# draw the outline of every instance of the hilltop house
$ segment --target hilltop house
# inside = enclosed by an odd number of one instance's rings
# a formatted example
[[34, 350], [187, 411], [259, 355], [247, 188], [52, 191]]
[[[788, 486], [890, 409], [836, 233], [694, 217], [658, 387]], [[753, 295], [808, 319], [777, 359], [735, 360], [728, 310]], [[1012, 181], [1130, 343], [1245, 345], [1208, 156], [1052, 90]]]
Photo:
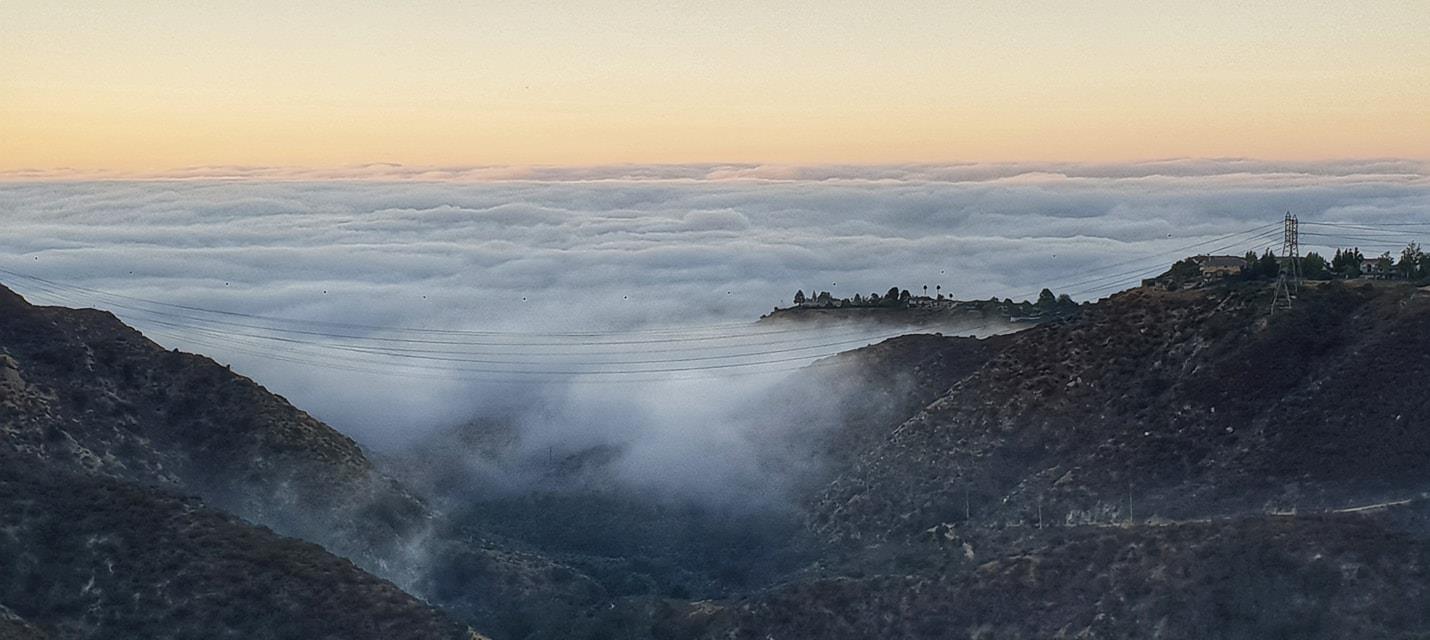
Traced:
[[952, 309], [955, 305], [955, 300], [941, 296], [934, 298], [926, 296], [912, 296], [908, 302], [908, 306], [912, 308], [945, 309]]
[[1363, 277], [1379, 279], [1388, 279], [1393, 278], [1396, 274], [1394, 267], [1394, 263], [1391, 258], [1382, 256], [1375, 258], [1367, 258], [1362, 261], [1360, 268], [1360, 272]]
[[1203, 279], [1218, 279], [1240, 275], [1249, 265], [1243, 257], [1222, 255], [1216, 256], [1210, 255], [1194, 256], [1193, 260], [1200, 270]]
[[1239, 276], [1250, 266], [1246, 259], [1236, 256], [1224, 256], [1198, 255], [1175, 262], [1168, 271], [1154, 278], [1142, 279], [1142, 286], [1175, 289]]

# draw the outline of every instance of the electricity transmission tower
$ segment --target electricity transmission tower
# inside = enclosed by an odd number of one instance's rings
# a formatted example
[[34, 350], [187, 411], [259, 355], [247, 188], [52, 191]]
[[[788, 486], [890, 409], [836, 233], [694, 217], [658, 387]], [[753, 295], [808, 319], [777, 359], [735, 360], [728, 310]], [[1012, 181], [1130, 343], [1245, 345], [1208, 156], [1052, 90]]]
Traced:
[[1298, 218], [1287, 212], [1283, 222], [1283, 243], [1281, 255], [1284, 261], [1278, 273], [1271, 310], [1272, 314], [1278, 309], [1288, 309], [1292, 307], [1293, 292], [1299, 292], [1302, 274], [1300, 264], [1299, 235]]

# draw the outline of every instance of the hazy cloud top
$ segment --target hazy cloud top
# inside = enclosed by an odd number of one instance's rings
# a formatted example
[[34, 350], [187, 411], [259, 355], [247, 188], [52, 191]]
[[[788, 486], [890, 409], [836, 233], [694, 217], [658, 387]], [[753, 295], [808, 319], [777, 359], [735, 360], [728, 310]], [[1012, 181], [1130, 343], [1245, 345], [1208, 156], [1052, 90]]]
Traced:
[[425, 166], [380, 163], [324, 168], [234, 165], [193, 166], [159, 171], [114, 171], [65, 168], [45, 169], [16, 169], [0, 171], [0, 180], [131, 180], [204, 179], [290, 181], [327, 180], [481, 182], [535, 181], [544, 182], [689, 180], [693, 181], [759, 180], [764, 181], [872, 181], [979, 182], [1014, 179], [1041, 181], [1063, 178], [1091, 178], [1186, 177], [1250, 175], [1272, 176], [1284, 179], [1297, 175], [1313, 178], [1342, 177], [1408, 179], [1424, 178], [1427, 163], [1417, 160], [1387, 158], [1332, 161], [1268, 161], [1240, 158], [1203, 159], [1195, 158], [1172, 158], [1129, 163], [1076, 163], [1068, 162], [970, 163], [867, 165], [783, 165], [732, 163], [653, 165], [547, 166], [515, 165]]
[[[64, 172], [10, 172], [0, 184], [0, 268], [124, 295], [266, 315], [384, 325], [527, 331], [612, 330], [651, 324], [684, 325], [750, 320], [791, 297], [795, 289], [831, 289], [837, 294], [940, 285], [960, 298], [1031, 297], [1042, 285], [1086, 299], [1123, 287], [1171, 262], [1188, 245], [1277, 221], [1285, 210], [1305, 221], [1422, 222], [1430, 219], [1430, 179], [1422, 163], [1394, 160], [1286, 164], [1240, 160], [1170, 160], [1122, 165], [1035, 164], [779, 167], [751, 165], [622, 166], [585, 168], [423, 167], [380, 165], [325, 171], [240, 167], [195, 168], [158, 176], [185, 180], [53, 180]], [[438, 422], [471, 412], [471, 405], [521, 394], [473, 392], [473, 383], [454, 380], [403, 382], [282, 362], [232, 348], [170, 338], [171, 342], [225, 359], [323, 417], [362, 435], [378, 434], [391, 422]], [[0, 280], [41, 301], [106, 305], [79, 292], [53, 298], [24, 280]], [[165, 329], [140, 313], [118, 314], [156, 335]], [[1087, 271], [1114, 261], [1131, 261], [1126, 267], [1099, 273], [1122, 277], [1096, 280]], [[1237, 252], [1276, 244], [1263, 240], [1227, 248]], [[1336, 238], [1307, 238], [1308, 247]]]

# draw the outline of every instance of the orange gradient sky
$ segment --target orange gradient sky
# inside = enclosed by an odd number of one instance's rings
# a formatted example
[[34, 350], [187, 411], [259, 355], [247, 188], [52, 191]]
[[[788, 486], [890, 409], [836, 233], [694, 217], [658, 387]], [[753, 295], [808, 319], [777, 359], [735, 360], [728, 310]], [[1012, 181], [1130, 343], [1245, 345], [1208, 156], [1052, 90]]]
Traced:
[[328, 166], [381, 162], [427, 165], [729, 162], [840, 163], [1055, 160], [1100, 162], [1186, 156], [1238, 156], [1299, 160], [1344, 157], [1430, 158], [1430, 1], [1388, 2], [865, 2], [543, 2], [294, 3], [274, 1], [109, 3], [0, 0], [0, 170], [59, 168], [130, 171], [222, 164]]

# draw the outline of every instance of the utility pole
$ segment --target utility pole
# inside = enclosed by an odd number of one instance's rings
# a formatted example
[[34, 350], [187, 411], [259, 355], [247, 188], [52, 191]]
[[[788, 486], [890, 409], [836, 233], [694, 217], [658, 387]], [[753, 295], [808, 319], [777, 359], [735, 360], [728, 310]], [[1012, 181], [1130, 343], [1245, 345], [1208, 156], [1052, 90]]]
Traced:
[[1271, 315], [1278, 309], [1291, 309], [1294, 292], [1299, 292], [1301, 277], [1298, 218], [1287, 212], [1283, 221], [1283, 239], [1282, 252], [1285, 262], [1279, 271], [1275, 287], [1271, 309]]
[[1283, 255], [1287, 257], [1288, 261], [1287, 265], [1290, 270], [1290, 277], [1293, 290], [1299, 292], [1302, 276], [1300, 261], [1299, 238], [1299, 227], [1298, 218], [1288, 211], [1283, 221]]

